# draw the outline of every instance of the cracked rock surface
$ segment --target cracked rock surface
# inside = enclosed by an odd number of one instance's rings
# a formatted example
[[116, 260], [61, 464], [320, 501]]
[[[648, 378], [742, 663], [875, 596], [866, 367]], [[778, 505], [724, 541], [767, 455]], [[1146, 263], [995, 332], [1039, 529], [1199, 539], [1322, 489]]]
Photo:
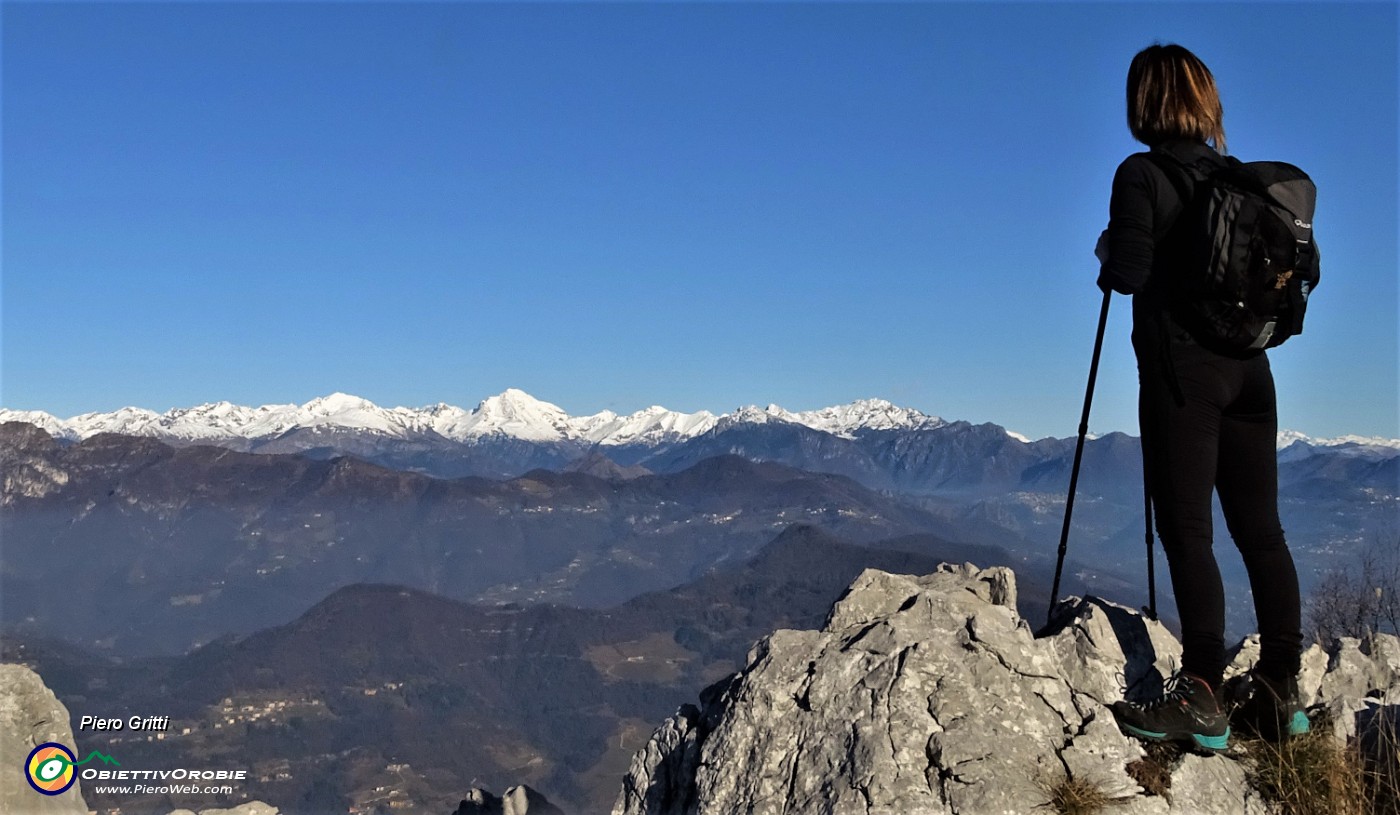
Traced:
[[[921, 578], [866, 570], [835, 605], [821, 631], [778, 630], [752, 647], [744, 670], [701, 693], [700, 706], [684, 705], [634, 756], [613, 811], [615, 815], [716, 815], [732, 813], [830, 813], [834, 815], [886, 815], [1028, 813], [1049, 801], [1048, 786], [1069, 776], [1093, 782], [1115, 800], [1114, 813], [1260, 813], [1267, 809], [1246, 782], [1244, 766], [1229, 758], [1186, 755], [1173, 768], [1170, 800], [1144, 793], [1126, 767], [1144, 755], [1140, 742], [1121, 736], [1107, 705], [1125, 695], [1154, 695], [1177, 665], [1181, 647], [1160, 623], [1102, 600], [1071, 598], [1058, 608], [1056, 633], [1039, 639], [1015, 611], [1015, 576], [1005, 567], [946, 566]], [[1344, 666], [1352, 678], [1327, 680], [1327, 656], [1316, 648], [1305, 657], [1304, 694], [1323, 702], [1329, 684], [1361, 698], [1398, 684], [1400, 651], [1393, 637], [1367, 646], [1343, 642], [1329, 664]], [[1253, 663], [1246, 641], [1231, 669], [1238, 672]]]

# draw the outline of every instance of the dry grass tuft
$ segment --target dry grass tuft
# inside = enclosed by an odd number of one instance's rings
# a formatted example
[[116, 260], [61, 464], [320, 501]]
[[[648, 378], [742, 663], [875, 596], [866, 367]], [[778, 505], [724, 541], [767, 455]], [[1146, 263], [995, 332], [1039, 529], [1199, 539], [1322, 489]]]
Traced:
[[1400, 815], [1400, 736], [1396, 733], [1400, 724], [1400, 707], [1390, 706], [1376, 711], [1358, 744], [1359, 759], [1364, 763], [1363, 781], [1366, 797], [1372, 811], [1378, 815]]
[[1066, 774], [1052, 780], [1043, 780], [1040, 785], [1049, 799], [1039, 806], [1059, 815], [1099, 815], [1109, 806], [1118, 802], [1099, 785], [1091, 781]]
[[1248, 760], [1251, 784], [1283, 815], [1400, 815], [1400, 743], [1397, 739], [1393, 723], [1376, 722], [1363, 738], [1344, 745], [1333, 737], [1329, 726], [1316, 726], [1307, 734], [1278, 743], [1255, 739], [1243, 739], [1240, 743]]

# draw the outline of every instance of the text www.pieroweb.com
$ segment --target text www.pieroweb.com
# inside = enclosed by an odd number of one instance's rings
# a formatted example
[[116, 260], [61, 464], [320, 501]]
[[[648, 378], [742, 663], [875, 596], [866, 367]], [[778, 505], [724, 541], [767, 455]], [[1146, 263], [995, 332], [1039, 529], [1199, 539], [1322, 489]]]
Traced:
[[162, 785], [154, 785], [138, 784], [127, 786], [103, 786], [95, 787], [93, 793], [99, 795], [135, 795], [158, 794], [205, 795], [227, 795], [232, 794], [233, 788], [227, 785], [219, 786], [204, 786], [192, 784]]

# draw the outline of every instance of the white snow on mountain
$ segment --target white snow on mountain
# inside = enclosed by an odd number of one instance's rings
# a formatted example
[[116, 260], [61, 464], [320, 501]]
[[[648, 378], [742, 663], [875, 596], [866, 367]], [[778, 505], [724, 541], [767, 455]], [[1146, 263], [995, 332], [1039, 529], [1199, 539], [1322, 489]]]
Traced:
[[1377, 447], [1400, 450], [1400, 439], [1389, 439], [1382, 437], [1366, 437], [1355, 435], [1348, 435], [1327, 439], [1312, 438], [1296, 431], [1288, 430], [1283, 430], [1278, 433], [1277, 448], [1281, 450], [1286, 448], [1297, 442], [1302, 442], [1313, 447], [1338, 447], [1350, 445], [1364, 447]]
[[1331, 446], [1354, 445], [1372, 447], [1379, 447], [1400, 450], [1400, 439], [1388, 439], [1381, 437], [1365, 437], [1354, 435], [1346, 435], [1339, 437], [1315, 442], [1324, 446]]
[[[74, 441], [105, 432], [186, 440], [267, 439], [297, 428], [341, 429], [404, 438], [433, 433], [463, 443], [495, 434], [534, 442], [579, 441], [600, 445], [655, 444], [682, 441], [719, 428], [740, 424], [782, 422], [798, 424], [851, 439], [860, 430], [936, 429], [948, 424], [942, 419], [880, 399], [865, 399], [817, 410], [792, 412], [776, 405], [743, 407], [719, 416], [706, 411], [686, 414], [655, 405], [624, 416], [606, 410], [589, 416], [571, 417], [564, 409], [513, 388], [484, 400], [471, 411], [443, 403], [420, 408], [384, 408], [357, 396], [337, 392], [300, 405], [287, 404], [246, 407], [223, 401], [159, 413], [131, 406], [108, 413], [89, 413], [62, 420], [42, 411], [19, 411], [0, 408], [0, 422], [19, 421], [35, 424], [56, 437]], [[1351, 436], [1317, 440], [1295, 431], [1285, 430], [1278, 433], [1278, 449], [1290, 458], [1306, 456], [1319, 447], [1349, 454], [1385, 457], [1400, 454], [1400, 440]], [[1007, 430], [1008, 437], [1027, 443], [1027, 437]]]
[[1314, 439], [1296, 431], [1285, 430], [1278, 432], [1277, 447], [1281, 461], [1293, 461], [1308, 457], [1321, 447], [1333, 453], [1383, 460], [1400, 454], [1400, 439], [1389, 439], [1381, 437], [1365, 437], [1354, 435], [1348, 435], [1327, 439]]
[[[215, 439], [233, 436], [250, 436], [267, 434], [258, 425], [268, 414], [267, 408], [257, 409], [234, 405], [225, 401], [188, 408], [173, 409], [162, 416], [161, 426], [169, 435], [186, 439]], [[282, 409], [291, 409], [296, 406], [286, 405]]]
[[162, 426], [162, 415], [149, 410], [133, 407], [125, 407], [110, 413], [87, 413], [72, 418], [67, 423], [75, 429], [82, 438], [106, 432], [137, 436], [157, 436], [168, 435]]
[[572, 437], [568, 414], [559, 406], [539, 400], [518, 389], [507, 389], [502, 394], [484, 399], [460, 426], [458, 440], [495, 434], [500, 434], [528, 441], [559, 441]]
[[443, 403], [420, 408], [383, 408], [361, 397], [337, 392], [300, 405], [288, 404], [249, 408], [222, 402], [173, 409], [163, 414], [139, 408], [125, 408], [109, 413], [90, 413], [63, 420], [44, 412], [0, 409], [0, 421], [21, 421], [37, 425], [56, 437], [75, 440], [103, 432], [166, 437], [182, 440], [215, 440], [239, 437], [254, 439], [270, 438], [297, 428], [337, 428], [403, 438], [430, 432], [459, 442], [496, 434], [532, 441], [580, 440], [596, 444], [657, 443], [693, 437], [711, 429], [718, 418], [707, 411], [686, 414], [656, 406], [622, 417], [608, 410], [591, 416], [571, 417], [559, 406], [537, 399], [518, 389], [510, 389], [484, 400], [471, 411]]
[[883, 399], [865, 399], [848, 404], [794, 414], [783, 412], [789, 419], [823, 431], [853, 439], [855, 431], [863, 429], [883, 430], [932, 429], [948, 424], [940, 418], [929, 416], [913, 409], [901, 408]]
[[296, 411], [296, 426], [340, 428], [369, 431], [389, 436], [402, 437], [422, 424], [417, 412], [404, 408], [384, 409], [365, 399], [347, 394], [337, 392], [325, 397], [312, 400]]
[[63, 439], [74, 440], [78, 438], [75, 432], [68, 427], [67, 423], [46, 412], [37, 410], [23, 411], [0, 409], [0, 422], [12, 421], [29, 423], [38, 427], [54, 437]]
[[715, 426], [717, 417], [706, 410], [689, 414], [669, 410], [660, 406], [652, 406], [626, 416], [620, 416], [610, 411], [576, 419], [572, 423], [580, 438], [601, 445], [619, 445], [637, 443], [654, 444], [690, 438], [706, 432]]
[[1306, 444], [1315, 443], [1312, 439], [1301, 433], [1296, 431], [1283, 429], [1277, 432], [1276, 448], [1281, 451], [1300, 441]]
[[424, 430], [429, 430], [449, 439], [459, 440], [469, 438], [473, 413], [462, 408], [444, 403], [440, 403], [417, 410]]
[[725, 427], [737, 424], [760, 424], [776, 422], [799, 423], [795, 415], [776, 405], [769, 404], [766, 408], [761, 408], [755, 405], [744, 406], [720, 417], [720, 424]]

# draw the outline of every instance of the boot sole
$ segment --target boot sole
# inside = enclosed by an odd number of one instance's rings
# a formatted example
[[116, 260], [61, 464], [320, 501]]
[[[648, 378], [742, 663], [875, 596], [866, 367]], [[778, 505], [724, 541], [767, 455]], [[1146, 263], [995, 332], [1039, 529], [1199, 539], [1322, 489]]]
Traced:
[[1133, 736], [1156, 742], [1175, 741], [1183, 744], [1192, 752], [1201, 755], [1217, 755], [1227, 751], [1230, 732], [1229, 726], [1221, 735], [1190, 734], [1186, 736], [1169, 737], [1165, 732], [1155, 732], [1120, 723], [1120, 730], [1126, 735]]

